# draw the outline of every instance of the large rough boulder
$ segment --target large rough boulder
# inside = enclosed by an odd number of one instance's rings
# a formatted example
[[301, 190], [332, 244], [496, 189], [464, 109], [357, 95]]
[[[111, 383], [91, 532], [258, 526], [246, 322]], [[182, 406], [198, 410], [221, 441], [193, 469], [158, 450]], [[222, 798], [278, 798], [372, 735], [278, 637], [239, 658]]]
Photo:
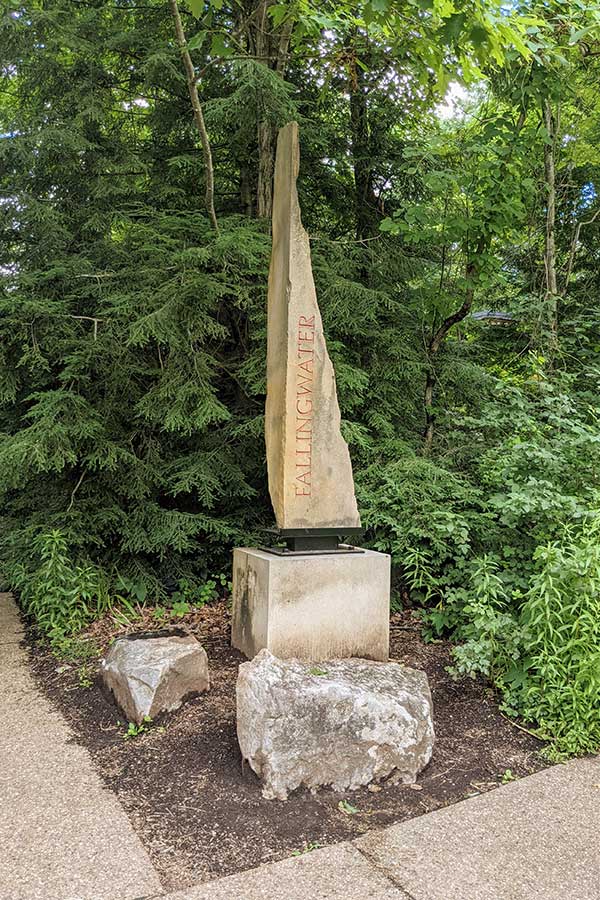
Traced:
[[334, 790], [345, 791], [380, 780], [395, 771], [395, 778], [411, 784], [430, 759], [434, 742], [431, 697], [426, 673], [394, 663], [380, 663], [357, 659], [335, 660], [316, 665], [295, 660], [280, 660], [264, 648], [252, 661], [240, 665], [237, 686], [237, 734], [242, 755], [263, 781], [263, 796], [268, 799], [286, 799], [288, 794], [302, 784], [312, 789], [329, 784]]
[[126, 636], [115, 641], [102, 662], [102, 675], [105, 686], [113, 693], [116, 702], [130, 722], [141, 723], [146, 716], [153, 718], [160, 713], [174, 710], [180, 707], [185, 697], [208, 690], [209, 686], [208, 658], [206, 652], [193, 635], [179, 631]]

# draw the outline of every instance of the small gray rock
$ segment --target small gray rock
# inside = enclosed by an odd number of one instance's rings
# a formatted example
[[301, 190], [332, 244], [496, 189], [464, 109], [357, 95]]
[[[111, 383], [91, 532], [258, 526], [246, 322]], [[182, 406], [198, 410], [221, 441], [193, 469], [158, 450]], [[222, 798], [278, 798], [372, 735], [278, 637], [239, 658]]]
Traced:
[[296, 660], [280, 660], [264, 648], [252, 661], [240, 665], [237, 686], [237, 734], [242, 755], [263, 781], [263, 796], [268, 799], [287, 799], [288, 794], [302, 784], [312, 789], [329, 784], [334, 790], [343, 791], [381, 780], [394, 771], [404, 783], [412, 783], [431, 758], [434, 741], [431, 695], [425, 672], [393, 663], [380, 663], [357, 659], [335, 660], [314, 665]]
[[206, 652], [194, 636], [180, 632], [168, 633], [160, 632], [153, 635], [133, 635], [117, 639], [111, 647], [102, 663], [102, 675], [105, 686], [113, 693], [115, 701], [130, 722], [140, 725], [145, 716], [152, 718], [162, 712], [172, 711], [180, 707], [185, 697], [208, 690], [209, 686], [208, 658]]

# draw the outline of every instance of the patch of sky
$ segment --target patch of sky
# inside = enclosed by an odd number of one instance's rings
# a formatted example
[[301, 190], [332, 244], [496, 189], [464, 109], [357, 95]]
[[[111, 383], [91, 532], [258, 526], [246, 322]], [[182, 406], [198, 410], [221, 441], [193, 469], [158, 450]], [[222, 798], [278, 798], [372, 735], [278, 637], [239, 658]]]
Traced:
[[597, 198], [597, 192], [593, 182], [588, 182], [583, 185], [580, 192], [579, 207], [584, 209], [591, 206]]
[[447, 120], [462, 117], [465, 115], [463, 105], [469, 96], [469, 92], [464, 86], [457, 82], [451, 82], [449, 85], [443, 100], [435, 108], [436, 115], [441, 119]]
[[121, 105], [124, 109], [128, 111], [135, 107], [148, 108], [150, 104], [148, 100], [142, 97], [138, 97], [131, 101], [123, 101]]

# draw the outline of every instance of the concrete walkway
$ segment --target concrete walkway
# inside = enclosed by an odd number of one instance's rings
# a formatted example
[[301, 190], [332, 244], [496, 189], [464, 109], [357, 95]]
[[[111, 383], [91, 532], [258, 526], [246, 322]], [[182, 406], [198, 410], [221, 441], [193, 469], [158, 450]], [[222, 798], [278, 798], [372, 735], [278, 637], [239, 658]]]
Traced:
[[[22, 635], [16, 608], [8, 595], [0, 595], [0, 900], [211, 900], [600, 900], [600, 758], [575, 760], [450, 807], [331, 847], [167, 895], [162, 889], [157, 875], [115, 796], [103, 788], [86, 750], [75, 744], [63, 719], [37, 688], [29, 672], [25, 653], [19, 645]], [[284, 817], [294, 804], [293, 799], [280, 806]]]
[[378, 831], [373, 831], [359, 839], [213, 882], [187, 891], [170, 895], [168, 900], [378, 900], [582, 900], [600, 899], [600, 758], [569, 762], [430, 814]]
[[30, 675], [25, 652], [20, 646], [22, 631], [16, 607], [9, 595], [0, 595], [0, 900], [124, 900], [162, 891], [160, 881], [126, 815], [113, 793], [105, 790], [86, 750], [73, 742], [73, 736], [63, 719], [41, 693]]

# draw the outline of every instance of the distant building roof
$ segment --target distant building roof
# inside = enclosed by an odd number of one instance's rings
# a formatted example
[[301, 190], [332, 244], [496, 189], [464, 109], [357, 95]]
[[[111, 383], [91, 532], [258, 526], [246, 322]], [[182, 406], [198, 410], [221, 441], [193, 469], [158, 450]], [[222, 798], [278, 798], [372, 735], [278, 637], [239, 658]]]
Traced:
[[515, 318], [511, 313], [503, 311], [485, 310], [472, 313], [470, 317], [476, 320], [488, 322], [491, 324], [500, 325], [506, 325], [511, 324], [517, 320]]

